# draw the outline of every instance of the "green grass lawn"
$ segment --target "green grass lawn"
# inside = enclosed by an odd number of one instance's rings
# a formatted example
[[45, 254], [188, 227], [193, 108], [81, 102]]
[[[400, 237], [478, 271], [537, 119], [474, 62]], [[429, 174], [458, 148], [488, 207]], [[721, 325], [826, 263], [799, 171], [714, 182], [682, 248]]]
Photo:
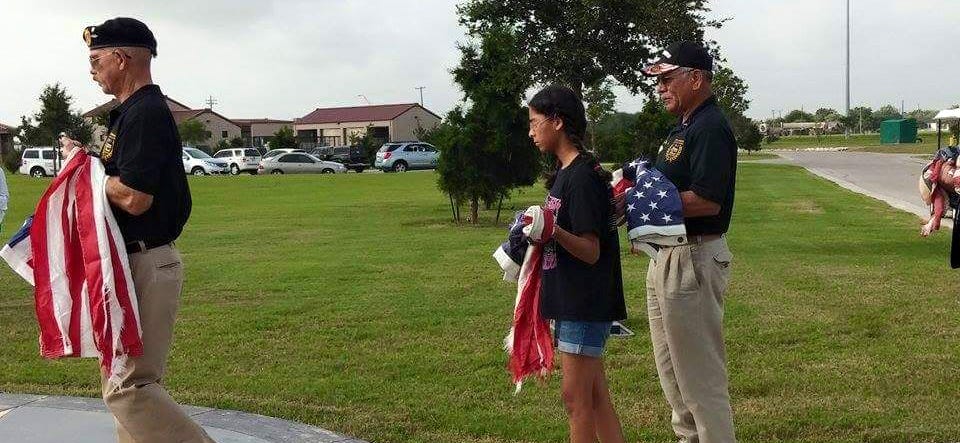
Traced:
[[[455, 227], [450, 221], [448, 200], [436, 190], [433, 172], [397, 174], [191, 178], [195, 211], [179, 244], [185, 258], [187, 275], [166, 384], [180, 402], [242, 410], [307, 422], [376, 442], [556, 442], [565, 439], [566, 426], [556, 377], [541, 387], [532, 382], [515, 398], [501, 347], [511, 316], [515, 288], [503, 281], [491, 253], [506, 231], [488, 220], [480, 227]], [[791, 166], [741, 163], [736, 208], [730, 240], [736, 263], [726, 303], [726, 330], [733, 403], [740, 442], [945, 442], [959, 439], [960, 302], [955, 275], [947, 269], [948, 234], [920, 240], [916, 218], [842, 189]], [[0, 271], [0, 391], [98, 396], [97, 364], [94, 360], [44, 361], [38, 355], [31, 290], [4, 266]], [[671, 441], [669, 410], [660, 392], [646, 329], [643, 283], [647, 260], [631, 256], [624, 259], [624, 279], [634, 338], [610, 342], [607, 361], [612, 392], [629, 441]], [[47, 181], [14, 176], [9, 179], [13, 199], [3, 239], [28, 212]], [[528, 189], [506, 205], [517, 209], [543, 200], [543, 189]]]
[[[762, 149], [802, 149], [847, 147], [851, 149], [865, 152], [892, 153], [932, 154], [937, 149], [937, 138], [935, 132], [922, 132], [917, 135], [922, 139], [922, 143], [904, 144], [880, 144], [880, 134], [852, 134], [848, 139], [842, 134], [834, 134], [819, 136], [785, 136], [770, 144], [764, 144]], [[944, 145], [949, 141], [949, 134], [944, 133], [943, 141]]]

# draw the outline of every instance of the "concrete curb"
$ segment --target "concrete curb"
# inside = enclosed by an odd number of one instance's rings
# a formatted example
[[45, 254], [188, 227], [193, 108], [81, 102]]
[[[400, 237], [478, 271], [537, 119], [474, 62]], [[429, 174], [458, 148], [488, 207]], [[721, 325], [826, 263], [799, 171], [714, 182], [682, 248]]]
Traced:
[[[73, 441], [78, 443], [86, 441], [98, 442], [115, 440], [112, 416], [107, 410], [101, 399], [90, 398], [0, 393], [0, 441], [37, 442]], [[360, 440], [338, 434], [318, 427], [296, 422], [244, 412], [183, 405], [184, 411], [205, 428], [216, 439], [221, 442], [252, 443], [292, 442], [299, 443], [367, 443]], [[80, 429], [86, 433], [75, 433], [65, 441], [61, 436], [66, 432], [79, 432]], [[89, 440], [76, 440], [76, 438], [89, 438]]]

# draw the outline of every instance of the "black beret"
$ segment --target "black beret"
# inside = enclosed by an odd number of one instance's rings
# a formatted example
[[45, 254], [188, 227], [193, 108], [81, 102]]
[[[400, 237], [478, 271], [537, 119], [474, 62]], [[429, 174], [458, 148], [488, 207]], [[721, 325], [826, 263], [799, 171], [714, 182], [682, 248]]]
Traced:
[[153, 34], [147, 26], [141, 21], [131, 18], [121, 17], [105, 21], [102, 25], [86, 27], [83, 32], [83, 38], [89, 49], [97, 49], [111, 47], [141, 47], [149, 49], [152, 55], [157, 55], [157, 43]]

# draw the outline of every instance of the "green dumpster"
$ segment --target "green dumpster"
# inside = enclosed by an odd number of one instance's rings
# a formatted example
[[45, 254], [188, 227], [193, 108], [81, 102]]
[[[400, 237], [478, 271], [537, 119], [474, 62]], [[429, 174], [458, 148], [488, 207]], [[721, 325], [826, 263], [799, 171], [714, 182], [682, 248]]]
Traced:
[[894, 119], [881, 122], [880, 131], [880, 140], [882, 144], [915, 143], [917, 139], [917, 120], [912, 119]]

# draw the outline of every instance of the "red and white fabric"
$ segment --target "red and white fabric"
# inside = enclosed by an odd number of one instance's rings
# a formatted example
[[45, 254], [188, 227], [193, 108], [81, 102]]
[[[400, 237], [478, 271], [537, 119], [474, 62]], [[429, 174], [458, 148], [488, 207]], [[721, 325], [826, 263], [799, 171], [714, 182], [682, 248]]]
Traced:
[[553, 213], [538, 206], [531, 206], [524, 214], [522, 219], [524, 226], [523, 231], [532, 244], [527, 248], [518, 279], [513, 324], [510, 332], [505, 339], [505, 348], [509, 355], [509, 368], [518, 393], [522, 387], [523, 380], [531, 376], [546, 377], [553, 370], [554, 358], [553, 342], [548, 319], [541, 317], [540, 308], [542, 269], [542, 256], [543, 244], [552, 239], [555, 227]]
[[40, 352], [44, 358], [81, 357], [99, 357], [102, 370], [115, 384], [123, 372], [127, 358], [142, 355], [141, 329], [137, 299], [125, 244], [106, 196], [106, 175], [100, 160], [76, 149], [65, 162], [64, 171], [54, 179], [39, 201], [30, 227], [28, 239], [20, 238], [8, 245], [0, 256], [34, 286], [35, 308], [40, 331]]

